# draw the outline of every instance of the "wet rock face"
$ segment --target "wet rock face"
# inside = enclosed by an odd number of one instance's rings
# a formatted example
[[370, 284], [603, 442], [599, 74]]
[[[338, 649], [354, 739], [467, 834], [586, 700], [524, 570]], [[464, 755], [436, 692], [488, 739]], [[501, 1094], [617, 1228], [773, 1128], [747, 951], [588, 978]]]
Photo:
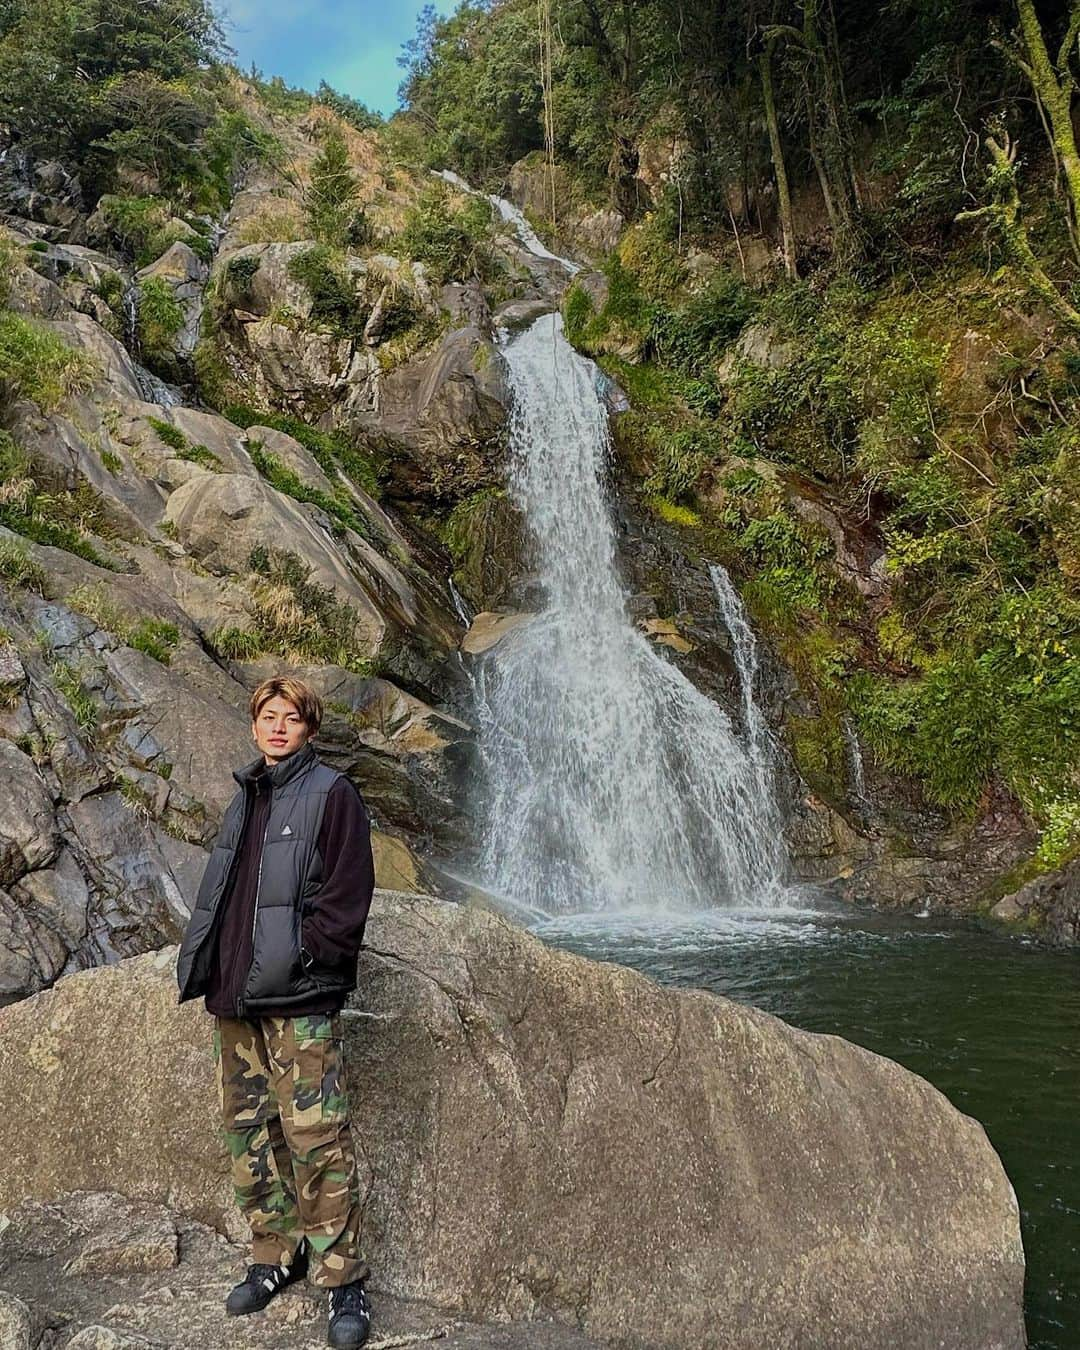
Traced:
[[1058, 946], [1076, 946], [1080, 941], [1080, 862], [1073, 861], [1061, 868], [1029, 882], [997, 903], [991, 910], [991, 915], [1000, 921], [1029, 927], [1036, 926], [1041, 936]]
[[[483, 1316], [555, 1318], [620, 1346], [713, 1350], [719, 1325], [733, 1350], [789, 1342], [838, 1350], [1020, 1349], [1023, 1264], [1015, 1197], [980, 1127], [914, 1074], [841, 1040], [798, 1032], [771, 1017], [713, 996], [660, 988], [633, 972], [556, 952], [480, 910], [379, 892], [373, 909], [357, 994], [345, 1012], [354, 1122], [365, 1172], [363, 1238], [379, 1287]], [[0, 1207], [98, 1185], [105, 1176], [128, 1197], [240, 1232], [217, 1127], [207, 1018], [197, 1006], [175, 1007], [174, 949], [64, 980], [52, 990], [0, 1011], [0, 1094], [8, 1105], [0, 1126]], [[84, 1126], [75, 1140], [69, 1124], [73, 1112]]]
[[0, 211], [11, 214], [13, 218], [36, 222], [44, 227], [47, 235], [79, 242], [85, 226], [85, 205], [81, 183], [77, 177], [58, 161], [35, 161], [12, 140], [6, 128], [0, 128]]

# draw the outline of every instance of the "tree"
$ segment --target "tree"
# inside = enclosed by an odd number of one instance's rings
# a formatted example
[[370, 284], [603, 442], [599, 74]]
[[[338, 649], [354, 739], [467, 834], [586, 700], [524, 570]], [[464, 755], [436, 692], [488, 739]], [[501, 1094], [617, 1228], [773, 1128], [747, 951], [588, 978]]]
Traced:
[[310, 183], [306, 191], [304, 205], [314, 237], [324, 243], [341, 248], [347, 244], [358, 209], [360, 186], [352, 171], [345, 141], [339, 132], [331, 131], [325, 135], [321, 150], [313, 162]]
[[1030, 81], [1040, 109], [1049, 119], [1047, 134], [1057, 167], [1065, 183], [1069, 206], [1069, 219], [1074, 248], [1080, 256], [1080, 156], [1071, 110], [1078, 81], [1070, 65], [1080, 46], [1080, 0], [1070, 0], [1066, 27], [1055, 57], [1051, 58], [1046, 39], [1032, 0], [1016, 0], [1026, 58], [1015, 52], [1011, 53]]
[[761, 84], [777, 189], [778, 210], [781, 228], [785, 270], [790, 277], [797, 277], [795, 236], [789, 187], [781, 140], [772, 80], [772, 51], [773, 41], [769, 38], [759, 56]]
[[984, 219], [996, 227], [1006, 247], [1031, 288], [1066, 325], [1076, 333], [1080, 333], [1080, 313], [1058, 290], [1033, 251], [1021, 215], [1021, 204], [1016, 181], [1016, 161], [1018, 146], [1005, 131], [986, 136], [985, 144], [993, 159], [988, 185], [996, 200], [980, 208], [958, 213], [957, 222]]

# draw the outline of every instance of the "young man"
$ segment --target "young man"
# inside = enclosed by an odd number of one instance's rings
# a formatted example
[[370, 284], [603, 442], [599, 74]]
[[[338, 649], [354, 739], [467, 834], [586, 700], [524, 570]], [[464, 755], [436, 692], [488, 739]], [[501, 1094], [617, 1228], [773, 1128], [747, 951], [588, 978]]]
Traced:
[[359, 1249], [359, 1189], [348, 1115], [340, 1009], [356, 981], [356, 964], [375, 881], [368, 818], [362, 797], [346, 777], [322, 764], [308, 742], [319, 730], [323, 708], [315, 692], [298, 680], [277, 677], [261, 684], [251, 696], [252, 732], [260, 757], [234, 774], [240, 789], [226, 811], [180, 951], [177, 973], [181, 1002], [201, 995], [215, 1019], [214, 1049], [225, 1130], [237, 1199], [252, 1229], [254, 1263], [225, 1302], [230, 1315], [261, 1311], [284, 1286], [306, 1276], [315, 1286], [329, 1289], [329, 1344], [341, 1348], [361, 1347], [367, 1339], [371, 1311], [362, 1283], [367, 1271]]

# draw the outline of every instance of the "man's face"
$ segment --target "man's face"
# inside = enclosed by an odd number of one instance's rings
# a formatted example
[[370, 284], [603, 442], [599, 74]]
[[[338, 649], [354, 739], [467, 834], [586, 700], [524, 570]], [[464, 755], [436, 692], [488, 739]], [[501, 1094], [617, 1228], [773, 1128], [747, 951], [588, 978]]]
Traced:
[[282, 760], [299, 750], [309, 739], [308, 730], [295, 705], [290, 701], [276, 695], [263, 705], [252, 725], [253, 734], [259, 749], [263, 754], [268, 765]]

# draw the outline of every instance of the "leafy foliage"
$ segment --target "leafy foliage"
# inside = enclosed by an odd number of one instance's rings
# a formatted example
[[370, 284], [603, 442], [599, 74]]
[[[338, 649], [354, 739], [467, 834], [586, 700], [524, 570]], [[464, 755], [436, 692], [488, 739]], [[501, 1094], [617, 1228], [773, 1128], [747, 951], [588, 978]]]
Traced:
[[410, 210], [398, 242], [399, 247], [405, 256], [424, 262], [437, 283], [466, 279], [474, 275], [490, 280], [496, 270], [491, 245], [494, 233], [491, 208], [485, 200], [470, 196], [458, 210], [452, 207], [448, 190], [437, 184], [426, 190], [415, 207]]
[[152, 363], [172, 355], [174, 338], [184, 325], [184, 311], [167, 281], [159, 277], [148, 277], [140, 283], [137, 306], [136, 333], [140, 347], [145, 357]]
[[376, 129], [382, 125], [383, 120], [379, 114], [368, 109], [366, 105], [348, 95], [338, 92], [323, 79], [320, 84], [316, 93], [317, 102], [328, 107], [347, 123], [360, 131]]
[[288, 266], [289, 276], [304, 285], [312, 301], [311, 318], [315, 323], [324, 325], [337, 335], [344, 337], [355, 337], [362, 331], [367, 315], [361, 306], [354, 281], [347, 271], [343, 257], [325, 244], [319, 244], [292, 257]]
[[332, 481], [340, 471], [371, 496], [379, 496], [378, 462], [343, 433], [321, 431], [290, 415], [238, 405], [230, 405], [223, 410], [225, 416], [235, 424], [245, 429], [258, 425], [266, 426], [291, 436], [309, 451]]
[[113, 564], [96, 549], [86, 535], [89, 531], [103, 538], [114, 538], [115, 532], [102, 497], [82, 479], [75, 489], [52, 491], [40, 484], [34, 474], [29, 459], [6, 432], [0, 432], [0, 524], [30, 540], [63, 549], [105, 568], [114, 568]]

